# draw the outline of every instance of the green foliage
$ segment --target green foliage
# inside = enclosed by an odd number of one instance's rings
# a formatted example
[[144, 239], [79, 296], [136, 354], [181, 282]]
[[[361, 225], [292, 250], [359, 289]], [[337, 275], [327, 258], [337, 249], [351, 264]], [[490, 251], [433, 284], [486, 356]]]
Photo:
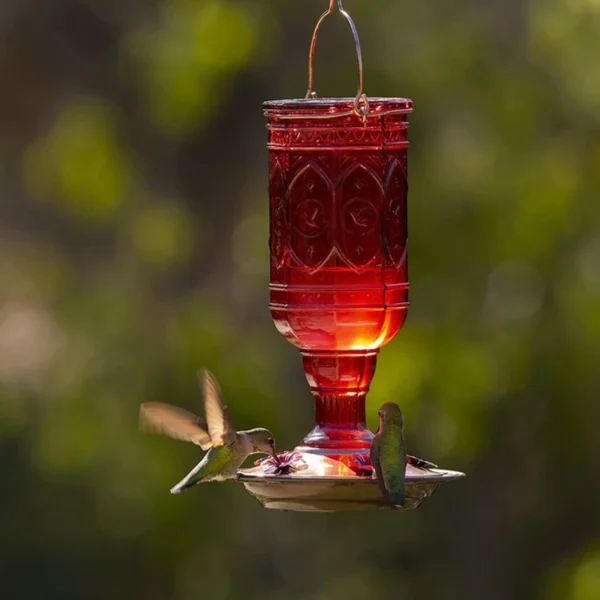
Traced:
[[124, 149], [120, 147], [116, 132], [118, 121], [105, 102], [94, 98], [76, 98], [72, 103], [65, 106], [52, 128], [31, 147], [24, 156], [24, 183], [33, 195], [45, 197], [51, 195], [60, 207], [69, 214], [87, 220], [105, 220], [113, 217], [126, 199], [132, 175]]
[[226, 101], [225, 94], [229, 79], [248, 63], [255, 51], [258, 29], [251, 16], [242, 4], [237, 5], [222, 1], [195, 2], [190, 0], [167, 0], [161, 4], [161, 17], [159, 26], [152, 25], [131, 33], [131, 39], [125, 38], [125, 45], [131, 47], [141, 67], [141, 93], [148, 106], [151, 117], [168, 135], [184, 135], [189, 128], [200, 126], [209, 120], [211, 112], [219, 110], [219, 105]]

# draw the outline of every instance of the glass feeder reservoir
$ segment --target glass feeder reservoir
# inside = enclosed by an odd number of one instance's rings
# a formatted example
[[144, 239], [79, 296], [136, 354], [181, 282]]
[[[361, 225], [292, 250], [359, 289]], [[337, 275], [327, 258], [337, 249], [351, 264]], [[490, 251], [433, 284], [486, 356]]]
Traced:
[[[315, 426], [293, 453], [286, 471], [262, 460], [255, 468], [241, 470], [237, 477], [266, 507], [288, 510], [328, 510], [389, 508], [373, 477], [369, 456], [372, 435], [365, 423], [365, 400], [375, 371], [378, 352], [402, 328], [408, 311], [407, 230], [407, 129], [413, 101], [402, 98], [367, 98], [362, 91], [362, 61], [359, 41], [353, 21], [343, 9], [341, 0], [331, 0], [329, 10], [322, 15], [314, 31], [309, 60], [309, 89], [304, 99], [268, 101], [263, 105], [268, 124], [270, 223], [270, 310], [278, 331], [301, 351], [306, 377], [315, 401]], [[337, 7], [353, 29], [358, 57], [359, 87], [356, 98], [320, 99], [313, 91], [313, 60], [318, 31], [323, 19]], [[416, 508], [443, 482], [461, 477], [462, 473], [422, 467], [418, 461], [408, 462], [406, 476], [406, 509]]]

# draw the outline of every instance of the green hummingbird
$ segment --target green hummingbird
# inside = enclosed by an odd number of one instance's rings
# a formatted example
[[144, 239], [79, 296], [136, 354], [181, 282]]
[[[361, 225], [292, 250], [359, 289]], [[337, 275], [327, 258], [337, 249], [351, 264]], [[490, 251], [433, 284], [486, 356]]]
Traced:
[[198, 375], [204, 395], [205, 422], [199, 417], [181, 408], [162, 403], [143, 403], [140, 408], [140, 427], [141, 431], [163, 434], [172, 438], [195, 443], [207, 452], [195, 468], [170, 490], [173, 495], [202, 482], [219, 481], [235, 479], [237, 470], [249, 455], [257, 453], [269, 454], [279, 463], [273, 436], [267, 429], [259, 428], [236, 432], [230, 421], [228, 411], [222, 400], [222, 394], [215, 378], [208, 370], [201, 370]]
[[382, 405], [378, 411], [379, 421], [379, 428], [372, 441], [370, 453], [371, 463], [376, 475], [378, 484], [384, 496], [392, 506], [396, 507], [405, 505], [405, 478], [407, 459], [406, 449], [403, 431], [404, 423], [402, 412], [397, 404], [390, 402]]

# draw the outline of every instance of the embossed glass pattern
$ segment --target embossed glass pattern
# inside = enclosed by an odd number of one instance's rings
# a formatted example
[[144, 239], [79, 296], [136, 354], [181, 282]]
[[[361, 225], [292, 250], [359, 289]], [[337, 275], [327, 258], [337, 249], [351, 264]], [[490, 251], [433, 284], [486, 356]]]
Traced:
[[270, 307], [274, 323], [282, 335], [301, 350], [306, 375], [316, 402], [316, 427], [304, 441], [306, 446], [334, 449], [368, 448], [372, 436], [365, 426], [365, 397], [374, 373], [378, 349], [393, 338], [403, 325], [408, 307], [407, 244], [407, 116], [413, 108], [410, 99], [371, 99], [366, 127], [356, 115], [347, 116], [354, 99], [315, 99], [266, 102], [264, 106], [268, 119], [271, 278]]

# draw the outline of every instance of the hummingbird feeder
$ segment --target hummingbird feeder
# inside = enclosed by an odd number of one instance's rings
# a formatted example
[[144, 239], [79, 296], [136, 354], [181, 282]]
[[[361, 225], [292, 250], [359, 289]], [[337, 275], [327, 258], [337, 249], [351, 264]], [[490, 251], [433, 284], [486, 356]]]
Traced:
[[[263, 106], [268, 122], [270, 221], [270, 310], [278, 331], [301, 351], [305, 373], [315, 402], [315, 426], [294, 451], [285, 455], [282, 467], [265, 458], [252, 468], [239, 470], [238, 478], [265, 507], [283, 510], [335, 511], [389, 508], [372, 474], [369, 453], [373, 435], [366, 426], [365, 403], [380, 348], [395, 337], [404, 323], [408, 311], [407, 240], [407, 129], [413, 101], [403, 98], [368, 98], [363, 91], [363, 64], [357, 28], [339, 0], [332, 0], [316, 24], [310, 48], [308, 90], [304, 99], [267, 101]], [[319, 28], [326, 17], [337, 8], [351, 28], [355, 40], [358, 68], [358, 90], [355, 98], [318, 98], [313, 87], [313, 61]], [[423, 467], [419, 460], [407, 461], [405, 510], [416, 508], [444, 482], [464, 477], [463, 473]]]

